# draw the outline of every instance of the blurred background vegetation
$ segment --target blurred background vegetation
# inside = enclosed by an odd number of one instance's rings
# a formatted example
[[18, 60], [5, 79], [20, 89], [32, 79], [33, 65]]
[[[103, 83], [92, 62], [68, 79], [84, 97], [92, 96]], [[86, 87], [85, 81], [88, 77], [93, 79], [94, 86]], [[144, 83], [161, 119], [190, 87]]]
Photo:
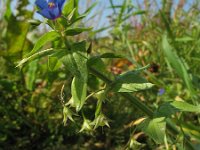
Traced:
[[[63, 125], [62, 106], [60, 99], [60, 91], [64, 82], [66, 86], [65, 98], [69, 98], [70, 92], [70, 85], [71, 77], [66, 69], [62, 67], [56, 70], [49, 70], [46, 58], [33, 61], [20, 70], [14, 66], [32, 49], [37, 39], [44, 33], [49, 30], [49, 26], [43, 25], [37, 26], [29, 23], [32, 18], [42, 19], [35, 14], [34, 1], [22, 0], [18, 1], [12, 0], [0, 0], [0, 104], [0, 149], [60, 149], [154, 149], [181, 149], [181, 141], [182, 135], [177, 136], [176, 143], [168, 145], [158, 145], [142, 132], [136, 129], [135, 124], [131, 124], [132, 121], [144, 116], [142, 112], [136, 108], [128, 101], [118, 95], [110, 95], [109, 101], [104, 104], [104, 112], [110, 120], [110, 127], [99, 128], [93, 132], [87, 132], [79, 133], [82, 123], [78, 116], [75, 119], [76, 123], [67, 123], [67, 127]], [[125, 59], [109, 59], [104, 61], [104, 65], [98, 67], [100, 70], [105, 70], [109, 76], [117, 75], [125, 71], [150, 64], [150, 68], [142, 73], [149, 81], [155, 85], [152, 89], [145, 91], [134, 93], [143, 103], [154, 110], [169, 111], [166, 107], [162, 110], [161, 104], [165, 102], [177, 100], [183, 100], [194, 105], [198, 105], [200, 96], [200, 71], [199, 67], [200, 59], [200, 0], [132, 0], [101, 1], [89, 0], [80, 0], [80, 12], [85, 10], [90, 6], [96, 2], [96, 5], [90, 13], [80, 24], [94, 27], [92, 32], [85, 32], [72, 38], [78, 41], [86, 39], [93, 44], [92, 55], [100, 54], [104, 52], [110, 52], [125, 56]], [[200, 130], [199, 125], [200, 121], [200, 117], [198, 113], [187, 113], [183, 112], [173, 116], [174, 122], [181, 125], [185, 132], [191, 136], [191, 141], [195, 144], [197, 149], [200, 149]], [[85, 107], [84, 111], [89, 117], [95, 111], [96, 101], [91, 99]], [[90, 75], [88, 84], [91, 89], [97, 89], [102, 85], [101, 81]], [[50, 42], [47, 48], [58, 43], [54, 42]]]

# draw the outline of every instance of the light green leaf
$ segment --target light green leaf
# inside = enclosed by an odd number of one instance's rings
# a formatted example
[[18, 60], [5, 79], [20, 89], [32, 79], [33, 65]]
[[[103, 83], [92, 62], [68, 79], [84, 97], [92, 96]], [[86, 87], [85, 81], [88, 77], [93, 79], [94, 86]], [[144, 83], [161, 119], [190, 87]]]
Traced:
[[63, 122], [66, 127], [67, 120], [70, 119], [73, 123], [74, 121], [72, 117], [72, 115], [76, 114], [70, 110], [67, 106], [64, 106], [63, 111]]
[[68, 54], [66, 52], [63, 48], [63, 50], [59, 51], [56, 52], [51, 55], [49, 55], [48, 60], [48, 67], [50, 71], [54, 71], [55, 70], [61, 65], [61, 61], [60, 61], [62, 57], [63, 57]]
[[34, 60], [45, 56], [50, 55], [59, 51], [63, 51], [63, 49], [55, 49], [51, 48], [49, 49], [43, 50], [31, 55], [31, 56], [25, 58], [20, 61], [16, 67], [20, 67], [21, 66], [29, 61], [33, 61]]
[[86, 15], [91, 12], [94, 7], [99, 3], [97, 2], [95, 2], [88, 8], [87, 9], [84, 13]]
[[63, 59], [63, 62], [66, 67], [67, 65], [67, 67], [73, 75], [79, 78], [82, 78], [80, 79], [84, 81], [82, 82], [87, 82], [88, 77], [87, 60], [86, 44], [84, 40], [83, 42], [76, 43], [73, 45], [72, 46], [72, 51], [67, 54]]
[[67, 1], [68, 2], [64, 5], [63, 10], [63, 15], [67, 16], [68, 15], [71, 13], [75, 6], [74, 0], [71, 0]]
[[148, 89], [154, 86], [152, 85], [154, 84], [148, 83], [129, 83], [131, 84], [127, 83], [124, 83], [120, 85], [119, 83], [116, 87], [115, 85], [115, 88], [111, 91], [118, 92], [134, 92]]
[[144, 132], [150, 137], [158, 144], [164, 143], [165, 132], [166, 130], [166, 122], [164, 117], [158, 117], [160, 118], [155, 118], [151, 120], [150, 119], [146, 119], [142, 124], [141, 126], [143, 131]]
[[97, 116], [101, 114], [102, 106], [102, 104], [105, 100], [108, 92], [108, 88], [104, 89], [106, 90], [98, 91], [100, 92], [96, 93], [96, 98], [98, 99], [95, 113], [95, 118], [97, 118]]
[[187, 42], [195, 40], [194, 39], [188, 36], [180, 38], [176, 38], [175, 41], [177, 42]]
[[81, 79], [77, 77], [74, 77], [72, 82], [71, 89], [73, 103], [75, 106], [77, 111], [79, 111], [81, 109], [84, 104], [86, 99], [87, 89], [87, 83], [85, 82]]
[[184, 63], [175, 52], [169, 44], [169, 42], [168, 42], [166, 34], [163, 37], [162, 41], [163, 51], [166, 57], [166, 58], [180, 77], [182, 78], [186, 85], [188, 89], [192, 92], [194, 91], [193, 88], [192, 84], [191, 79], [188, 73], [185, 65], [184, 64]]
[[53, 56], [49, 56], [48, 59], [48, 67], [50, 71], [53, 71], [55, 68], [58, 62], [58, 58]]
[[134, 72], [131, 71], [119, 76], [118, 78], [114, 83], [111, 90], [114, 92], [133, 92], [137, 91], [144, 90], [151, 88], [153, 85], [152, 83], [148, 83], [145, 79], [141, 77], [137, 74]]
[[196, 106], [183, 101], [175, 101], [170, 104], [176, 108], [180, 109], [181, 111], [192, 112], [196, 112], [200, 113], [200, 105], [198, 105]]
[[47, 43], [54, 40], [60, 36], [56, 31], [51, 31], [49, 32], [48, 32], [41, 36], [35, 44], [33, 49], [31, 50], [31, 54], [35, 53], [36, 52]]

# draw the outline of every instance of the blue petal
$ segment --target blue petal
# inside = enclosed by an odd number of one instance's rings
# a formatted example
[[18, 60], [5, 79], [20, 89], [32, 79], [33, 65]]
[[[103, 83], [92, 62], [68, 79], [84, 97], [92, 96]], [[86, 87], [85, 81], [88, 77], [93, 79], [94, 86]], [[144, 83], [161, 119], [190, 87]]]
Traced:
[[63, 5], [65, 1], [66, 0], [57, 0], [58, 6], [60, 9], [61, 10]]
[[50, 14], [48, 8], [47, 9], [43, 9], [43, 10], [37, 12], [46, 18], [50, 19], [54, 19]]
[[48, 4], [49, 3], [53, 2], [51, 3], [57, 3], [56, 0], [48, 0]]
[[35, 4], [41, 9], [48, 8], [48, 4], [46, 0], [36, 0]]
[[49, 9], [49, 13], [53, 19], [55, 19], [59, 17], [60, 17], [61, 13], [60, 9], [57, 7]]

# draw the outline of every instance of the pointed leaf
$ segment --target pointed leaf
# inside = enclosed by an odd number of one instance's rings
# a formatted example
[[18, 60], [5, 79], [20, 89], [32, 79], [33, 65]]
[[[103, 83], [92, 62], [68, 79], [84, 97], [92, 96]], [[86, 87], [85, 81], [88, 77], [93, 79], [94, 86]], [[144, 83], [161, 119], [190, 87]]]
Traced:
[[74, 76], [71, 87], [72, 98], [74, 102], [72, 103], [76, 106], [76, 110], [79, 111], [82, 107], [84, 104], [86, 99], [87, 89], [87, 83], [82, 80], [81, 78], [75, 77]]
[[133, 92], [137, 91], [144, 90], [151, 88], [153, 85], [152, 83], [148, 83], [145, 79], [141, 77], [134, 72], [127, 72], [127, 73], [120, 76], [118, 78], [114, 83], [112, 87], [112, 91], [115, 92]]
[[155, 118], [151, 120], [150, 119], [146, 119], [142, 124], [142, 128], [143, 132], [144, 132], [150, 137], [157, 143], [159, 144], [164, 143], [164, 140], [166, 128], [166, 122], [164, 117], [159, 117], [161, 118]]
[[31, 54], [35, 53], [36, 52], [47, 43], [54, 40], [60, 36], [56, 31], [52, 31], [48, 32], [43, 35], [38, 40], [35, 44], [34, 48], [32, 49]]
[[188, 89], [192, 92], [193, 92], [193, 88], [190, 76], [187, 71], [186, 66], [185, 66], [183, 61], [179, 57], [173, 50], [169, 43], [167, 39], [167, 37], [168, 36], [164, 35], [162, 41], [163, 50], [166, 57], [166, 58], [180, 77], [182, 78], [186, 85]]
[[183, 101], [175, 101], [171, 103], [171, 105], [178, 109], [180, 109], [182, 111], [191, 112], [195, 112], [200, 113], [200, 105], [198, 105], [196, 106]]
[[52, 49], [47, 49], [36, 53], [28, 57], [21, 60], [16, 67], [17, 67], [21, 66], [29, 61], [32, 61], [39, 58], [49, 55], [55, 52], [55, 49], [50, 48]]

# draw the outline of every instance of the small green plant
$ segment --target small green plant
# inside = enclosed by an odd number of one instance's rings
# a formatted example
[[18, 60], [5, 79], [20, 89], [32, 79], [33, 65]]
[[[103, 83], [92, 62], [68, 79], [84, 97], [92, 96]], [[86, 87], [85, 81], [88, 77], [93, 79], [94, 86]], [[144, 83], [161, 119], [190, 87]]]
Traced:
[[[0, 125], [3, 129], [0, 138], [1, 145], [5, 148], [15, 142], [11, 149], [29, 148], [32, 143], [40, 143], [30, 148], [38, 149], [54, 148], [59, 149], [65, 148], [76, 149], [84, 147], [86, 149], [156, 149], [197, 149], [200, 138], [198, 126], [200, 107], [198, 100], [199, 82], [199, 72], [196, 61], [199, 54], [198, 50], [200, 30], [196, 19], [198, 15], [197, 11], [191, 10], [194, 15], [190, 24], [186, 13], [179, 21], [180, 9], [176, 11], [175, 18], [171, 18], [172, 1], [162, 1], [162, 9], [152, 9], [148, 1], [144, 1], [145, 9], [135, 5], [131, 0], [125, 0], [117, 6], [113, 0], [109, 0], [112, 12], [109, 37], [93, 39], [82, 36], [84, 31], [92, 36], [106, 28], [94, 31], [92, 27], [84, 27], [84, 20], [87, 15], [92, 12], [95, 3], [80, 15], [79, 8], [79, 0], [36, 0], [37, 11], [47, 20], [43, 22], [36, 20], [27, 20], [33, 17], [33, 12], [23, 9], [29, 3], [25, 0], [18, 7], [19, 12], [16, 17], [11, 14], [12, 10], [8, 7], [4, 15], [4, 21], [0, 25], [7, 28], [2, 30], [0, 46], [1, 52], [0, 66], [4, 66], [0, 75], [0, 98], [2, 102], [0, 109], [3, 115]], [[37, 27], [41, 24], [48, 26], [48, 30], [39, 37]], [[14, 68], [15, 60], [20, 60], [16, 66], [21, 70]], [[132, 19], [139, 19], [139, 23], [133, 24]], [[155, 1], [151, 1], [156, 7], [161, 6]], [[9, 0], [5, 4], [11, 4]], [[14, 22], [16, 26], [12, 26]]]

